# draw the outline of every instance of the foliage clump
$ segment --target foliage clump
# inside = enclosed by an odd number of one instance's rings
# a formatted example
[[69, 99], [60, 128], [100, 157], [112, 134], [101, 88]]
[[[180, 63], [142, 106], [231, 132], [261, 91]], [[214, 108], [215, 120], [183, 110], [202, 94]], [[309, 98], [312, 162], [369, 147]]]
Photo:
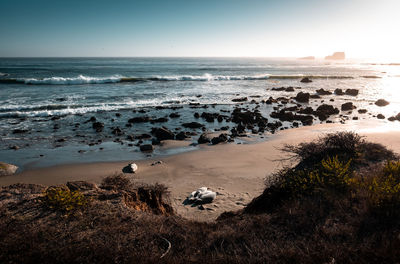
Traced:
[[296, 199], [307, 196], [317, 196], [322, 197], [340, 195], [353, 193], [359, 193], [359, 189], [361, 185], [369, 192], [375, 193], [370, 195], [372, 200], [381, 201], [384, 192], [391, 193], [391, 198], [396, 190], [395, 180], [396, 176], [394, 163], [388, 163], [385, 175], [371, 182], [361, 181], [356, 177], [355, 171], [388, 160], [396, 160], [397, 156], [390, 150], [379, 144], [367, 142], [354, 132], [339, 132], [324, 136], [315, 141], [296, 145], [286, 145], [282, 150], [291, 154], [291, 159], [297, 160], [298, 164], [291, 168], [285, 168], [271, 176], [266, 183], [267, 187], [264, 191], [262, 195], [254, 199], [244, 210], [251, 213], [269, 211], [277, 207], [286, 201]]
[[399, 214], [400, 202], [400, 161], [391, 161], [389, 160], [376, 169], [367, 173], [361, 174], [354, 178], [351, 182], [353, 189], [357, 194], [366, 198], [371, 210], [375, 213], [391, 216]]
[[343, 191], [348, 188], [348, 184], [352, 176], [352, 170], [350, 169], [351, 159], [347, 162], [341, 162], [336, 155], [335, 157], [323, 159], [318, 166], [316, 166], [310, 170], [305, 169], [297, 170], [288, 170], [285, 174], [281, 175], [281, 179], [278, 180], [280, 188], [282, 188], [292, 196], [296, 197], [304, 195], [311, 195], [317, 193], [322, 193], [327, 190]]
[[339, 161], [346, 162], [352, 159], [351, 167], [356, 168], [366, 166], [372, 163], [375, 163], [387, 160], [393, 160], [397, 158], [393, 151], [389, 150], [380, 144], [365, 141], [361, 136], [353, 132], [338, 132], [336, 133], [329, 134], [312, 142], [301, 143], [297, 145], [287, 145], [283, 147], [282, 151], [291, 154], [291, 158], [300, 161], [296, 167], [297, 168], [311, 168], [318, 164], [323, 160], [332, 157], [337, 157]]
[[85, 207], [88, 203], [88, 201], [82, 193], [77, 190], [73, 191], [65, 187], [48, 187], [44, 193], [43, 200], [47, 206], [53, 209], [65, 212], [69, 212]]

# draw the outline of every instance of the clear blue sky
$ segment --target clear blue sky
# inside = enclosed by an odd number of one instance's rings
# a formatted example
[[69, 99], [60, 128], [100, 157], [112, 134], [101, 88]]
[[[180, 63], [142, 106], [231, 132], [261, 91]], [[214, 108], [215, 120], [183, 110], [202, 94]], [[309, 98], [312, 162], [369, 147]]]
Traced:
[[316, 55], [324, 56], [335, 51], [345, 51], [351, 57], [400, 57], [400, 38], [399, 34], [400, 18], [400, 0], [279, 0], [273, 1], [263, 0], [158, 0], [137, 1], [109, 0], [64, 0], [0, 0], [0, 56], [189, 56], [264, 56], [271, 57]]

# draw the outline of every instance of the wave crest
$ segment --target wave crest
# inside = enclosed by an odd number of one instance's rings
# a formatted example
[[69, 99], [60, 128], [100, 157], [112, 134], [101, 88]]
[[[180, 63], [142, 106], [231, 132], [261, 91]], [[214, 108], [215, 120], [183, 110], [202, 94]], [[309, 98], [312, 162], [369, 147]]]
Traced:
[[77, 77], [70, 78], [66, 77], [54, 77], [39, 79], [34, 78], [24, 79], [17, 79], [18, 82], [22, 82], [26, 84], [36, 84], [34, 85], [43, 84], [59, 84], [57, 85], [64, 84], [70, 85], [79, 84], [92, 84], [111, 83], [115, 83], [120, 82], [121, 78], [120, 76], [102, 77], [93, 77], [81, 75]]
[[247, 75], [238, 75], [234, 76], [224, 75], [217, 75], [206, 74], [202, 75], [188, 75], [166, 76], [144, 77], [125, 77], [118, 75], [107, 77], [95, 77], [80, 75], [77, 77], [59, 77], [37, 78], [20, 78], [16, 79], [10, 78], [1, 78], [0, 83], [7, 84], [19, 84], [17, 83], [35, 85], [69, 85], [92, 84], [119, 83], [130, 83], [152, 81], [230, 81], [260, 80], [275, 79], [299, 79], [305, 77], [313, 79], [353, 79], [353, 76], [331, 75], [306, 75], [302, 74], [288, 75], [277, 75], [265, 74], [249, 76]]

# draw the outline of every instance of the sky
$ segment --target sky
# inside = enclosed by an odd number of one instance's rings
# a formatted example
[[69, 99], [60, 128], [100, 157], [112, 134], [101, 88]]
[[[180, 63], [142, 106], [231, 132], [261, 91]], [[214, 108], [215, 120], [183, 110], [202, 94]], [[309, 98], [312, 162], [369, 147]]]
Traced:
[[0, 0], [0, 57], [60, 57], [157, 56], [222, 57], [295, 57], [310, 56], [323, 57], [337, 51], [345, 51], [347, 57], [355, 58], [400, 59], [400, 0], [394, 0], [201, 0], [145, 0], [141, 1], [107, 0]]

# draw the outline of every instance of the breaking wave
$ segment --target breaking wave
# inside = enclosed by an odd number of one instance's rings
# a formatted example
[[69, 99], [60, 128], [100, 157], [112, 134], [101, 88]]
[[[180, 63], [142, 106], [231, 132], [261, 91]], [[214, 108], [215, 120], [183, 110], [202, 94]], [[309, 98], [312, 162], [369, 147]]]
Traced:
[[152, 81], [230, 81], [253, 80], [283, 79], [299, 79], [304, 77], [308, 77], [314, 79], [350, 79], [354, 78], [353, 76], [331, 75], [305, 75], [301, 74], [295, 75], [275, 75], [267, 74], [250, 76], [242, 75], [233, 76], [205, 74], [203, 75], [188, 75], [166, 76], [144, 77], [123, 77], [118, 75], [107, 77], [93, 77], [81, 75], [77, 77], [60, 77], [38, 78], [4, 78], [0, 79], [0, 83], [7, 84], [16, 84], [41, 85], [70, 85], [93, 84], [116, 83], [130, 83]]

